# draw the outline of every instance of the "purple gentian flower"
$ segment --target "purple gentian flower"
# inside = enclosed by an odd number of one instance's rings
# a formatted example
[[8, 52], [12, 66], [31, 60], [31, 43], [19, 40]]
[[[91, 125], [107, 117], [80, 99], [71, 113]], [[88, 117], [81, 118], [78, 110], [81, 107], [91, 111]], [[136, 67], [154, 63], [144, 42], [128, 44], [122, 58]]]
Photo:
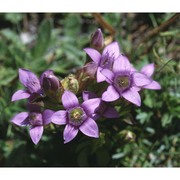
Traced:
[[96, 50], [92, 48], [85, 48], [84, 50], [90, 57], [93, 60], [97, 67], [97, 82], [102, 82], [106, 80], [106, 78], [101, 72], [101, 70], [105, 68], [110, 69], [112, 69], [113, 64], [115, 59], [120, 55], [120, 51], [119, 46], [117, 42], [113, 42], [105, 47], [102, 53], [102, 55]]
[[34, 144], [37, 144], [40, 140], [42, 136], [44, 128], [44, 125], [47, 125], [52, 122], [51, 121], [50, 118], [54, 111], [50, 110], [46, 110], [42, 112], [44, 113], [36, 112], [22, 112], [16, 115], [12, 118], [11, 122], [19, 126], [29, 126], [30, 128], [29, 130], [30, 136]]
[[[146, 65], [139, 71], [148, 77], [151, 78], [152, 74], [153, 75], [155, 67], [154, 69], [154, 63]], [[160, 90], [161, 89], [161, 85], [157, 82], [153, 80], [152, 79], [151, 83], [144, 86], [141, 88], [156, 90]]]
[[75, 94], [69, 91], [65, 91], [62, 96], [62, 103], [63, 105], [66, 110], [61, 110], [56, 112], [52, 115], [51, 120], [54, 124], [62, 125], [66, 124], [66, 126], [63, 134], [65, 142], [63, 143], [67, 143], [74, 139], [77, 134], [79, 130], [86, 135], [91, 137], [98, 138], [99, 136], [99, 132], [98, 127], [96, 123], [91, 117], [95, 110], [99, 105], [100, 103], [100, 99], [98, 98], [92, 99], [85, 101], [81, 104], [80, 105], [78, 99], [75, 95]]
[[141, 104], [141, 100], [140, 96], [138, 92], [138, 87], [142, 87], [151, 83], [152, 81], [150, 78], [145, 75], [141, 73], [136, 72], [126, 57], [122, 55], [120, 55], [114, 62], [112, 71], [105, 69], [102, 70], [103, 75], [106, 77], [106, 81], [110, 84], [107, 89], [102, 95], [102, 100], [105, 101], [109, 102], [114, 101], [122, 97], [138, 106], [142, 105]]
[[[119, 114], [116, 109], [107, 102], [101, 100], [99, 107], [96, 109], [94, 114], [92, 114], [92, 118], [95, 120], [96, 120], [102, 116], [106, 118], [118, 118], [119, 116]], [[97, 95], [94, 93], [88, 91], [84, 91], [83, 94], [83, 100], [85, 101], [89, 99], [96, 98], [97, 98]]]
[[28, 70], [24, 69], [19, 69], [19, 77], [20, 81], [26, 88], [26, 90], [19, 90], [14, 93], [11, 100], [13, 101], [17, 101], [17, 100], [29, 98], [32, 95], [37, 97], [37, 93], [40, 97], [42, 94], [41, 88], [39, 80], [35, 74]]

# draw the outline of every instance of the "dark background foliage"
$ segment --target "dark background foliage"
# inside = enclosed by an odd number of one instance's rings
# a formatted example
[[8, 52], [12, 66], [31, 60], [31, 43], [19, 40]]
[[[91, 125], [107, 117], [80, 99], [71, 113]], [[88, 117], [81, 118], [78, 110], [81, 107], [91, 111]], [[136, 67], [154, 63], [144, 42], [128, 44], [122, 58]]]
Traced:
[[[23, 166], [34, 167], [35, 166], [62, 167], [92, 166], [117, 167], [180, 167], [180, 62], [180, 54], [179, 50], [180, 42], [180, 19], [179, 14], [167, 13], [105, 13], [99, 14], [83, 13], [79, 14], [33, 13], [29, 14], [12, 13], [0, 14], [0, 166], [10, 167]], [[60, 79], [71, 73], [75, 72], [77, 68], [83, 65], [86, 57], [83, 51], [84, 46], [89, 48], [90, 36], [97, 28], [101, 28], [107, 44], [115, 40], [120, 43], [121, 51], [127, 55], [136, 68], [140, 69], [144, 65], [148, 63], [155, 63], [156, 67], [156, 71], [153, 78], [161, 84], [163, 90], [157, 91], [143, 90], [141, 94], [142, 99], [142, 103], [141, 107], [136, 107], [132, 105], [120, 108], [120, 119], [102, 119], [97, 122], [100, 130], [100, 139], [89, 138], [79, 133], [77, 137], [71, 142], [65, 145], [63, 144], [62, 127], [55, 127], [46, 128], [42, 138], [38, 145], [34, 145], [29, 137], [27, 129], [14, 126], [10, 121], [13, 116], [19, 112], [26, 111], [25, 100], [18, 101], [13, 103], [11, 101], [11, 97], [14, 92], [22, 87], [18, 80], [18, 68], [26, 68], [39, 75], [47, 69], [52, 69]]]

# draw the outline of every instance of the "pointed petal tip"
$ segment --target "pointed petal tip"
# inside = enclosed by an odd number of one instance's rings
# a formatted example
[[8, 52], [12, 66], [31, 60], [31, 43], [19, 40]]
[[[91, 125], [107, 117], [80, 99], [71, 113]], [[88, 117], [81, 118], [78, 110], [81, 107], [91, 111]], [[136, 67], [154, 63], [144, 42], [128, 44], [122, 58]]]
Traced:
[[11, 100], [13, 102], [18, 100], [25, 99], [30, 97], [30, 95], [27, 91], [23, 90], [19, 90], [17, 91], [12, 95]]
[[79, 129], [69, 124], [68, 123], [65, 127], [63, 134], [64, 141], [64, 145], [65, 144], [69, 142], [74, 139], [77, 135], [79, 130], [77, 130]]
[[79, 106], [79, 101], [75, 94], [70, 91], [66, 90], [65, 91], [62, 96], [62, 102], [63, 106], [67, 109], [73, 108], [77, 106]]
[[32, 127], [29, 131], [31, 139], [32, 140], [34, 144], [38, 144], [38, 143], [40, 140], [42, 136], [44, 128], [42, 127], [44, 126], [35, 126], [37, 127]]
[[26, 112], [22, 112], [20, 113], [15, 115], [11, 120], [12, 123], [16, 125], [21, 126], [28, 125], [24, 123], [26, 122], [24, 122], [27, 117], [28, 117], [28, 113]]
[[147, 89], [156, 90], [161, 90], [161, 85], [156, 81], [152, 81], [151, 83], [143, 87], [143, 88]]
[[134, 104], [138, 106], [141, 106], [141, 98], [138, 92], [133, 90], [134, 89], [131, 89], [127, 90], [128, 91], [122, 93], [122, 95], [125, 99]]
[[96, 123], [93, 119], [89, 117], [79, 128], [82, 133], [90, 137], [98, 138], [99, 136], [99, 131], [98, 127]]
[[112, 85], [110, 85], [107, 89], [102, 95], [102, 100], [107, 102], [111, 102], [117, 100], [120, 96], [120, 95]]

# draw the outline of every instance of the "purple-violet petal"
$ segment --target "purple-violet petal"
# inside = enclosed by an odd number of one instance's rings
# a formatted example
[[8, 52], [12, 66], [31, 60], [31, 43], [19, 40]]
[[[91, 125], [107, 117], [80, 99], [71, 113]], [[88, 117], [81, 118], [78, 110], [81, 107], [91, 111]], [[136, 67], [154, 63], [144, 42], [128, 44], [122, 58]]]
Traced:
[[19, 90], [15, 92], [12, 97], [11, 101], [15, 101], [28, 98], [30, 97], [30, 94], [25, 90]]
[[101, 72], [106, 78], [106, 81], [110, 84], [112, 84], [114, 77], [114, 73], [108, 69], [102, 69]]
[[43, 118], [43, 124], [46, 125], [50, 123], [51, 123], [51, 117], [54, 113], [54, 111], [52, 110], [47, 109], [45, 110], [44, 110], [42, 114]]
[[67, 123], [67, 112], [65, 110], [61, 110], [56, 112], [51, 116], [51, 122], [55, 123], [53, 124], [63, 125]]
[[12, 118], [11, 122], [19, 126], [24, 126], [28, 125], [28, 121], [27, 123], [26, 118], [28, 117], [28, 113], [26, 112], [22, 112], [16, 115]]
[[92, 118], [88, 118], [79, 128], [80, 131], [84, 134], [91, 137], [98, 138], [99, 136], [99, 132], [98, 127], [96, 123]]
[[39, 80], [35, 74], [28, 70], [24, 69], [19, 69], [19, 78], [22, 84], [27, 88], [30, 93], [37, 92], [41, 89]]
[[99, 67], [97, 69], [97, 81], [98, 83], [102, 82], [106, 80], [106, 77], [101, 73], [102, 69], [103, 68]]
[[160, 90], [161, 89], [161, 85], [157, 82], [156, 81], [152, 81], [150, 84], [143, 86], [143, 88], [148, 89], [156, 90]]
[[67, 91], [67, 90], [63, 93], [62, 98], [62, 102], [63, 106], [67, 109], [70, 109], [75, 107], [79, 105], [79, 103], [78, 99], [75, 94], [70, 91]]
[[94, 120], [96, 120], [100, 118], [102, 116], [99, 114], [96, 113], [92, 114], [91, 118]]
[[97, 98], [97, 95], [95, 93], [88, 91], [83, 91], [82, 95], [83, 97], [84, 102], [85, 101], [89, 99]]
[[146, 65], [139, 71], [142, 73], [148, 76], [149, 77], [151, 77], [154, 72], [155, 66], [154, 68], [154, 63]]
[[114, 56], [112, 57], [117, 58], [119, 56], [120, 52], [119, 44], [116, 42], [112, 42], [112, 43], [106, 46], [103, 51], [102, 55], [108, 54], [110, 56]]
[[141, 98], [138, 92], [134, 90], [132, 89], [134, 88], [130, 88], [130, 89], [122, 93], [122, 96], [127, 100], [138, 106], [142, 105], [141, 104]]
[[116, 90], [114, 87], [115, 86], [110, 85], [110, 87], [109, 85], [107, 89], [102, 95], [102, 100], [108, 102], [114, 101], [118, 99], [120, 96], [120, 95]]
[[118, 118], [119, 117], [119, 113], [117, 111], [114, 107], [109, 106], [106, 111], [105, 111], [103, 115], [105, 116], [103, 117], [110, 118]]
[[78, 133], [78, 128], [73, 126], [69, 124], [68, 123], [65, 127], [63, 134], [64, 139], [64, 143], [68, 143], [69, 142], [73, 139], [75, 138]]
[[100, 98], [92, 98], [94, 99], [90, 99], [88, 100], [83, 102], [81, 106], [82, 106], [82, 107], [89, 116], [93, 114], [100, 104], [101, 100]]
[[101, 54], [96, 50], [92, 48], [85, 48], [84, 50], [96, 64], [99, 64], [101, 56]]
[[123, 72], [126, 71], [131, 71], [132, 67], [132, 66], [129, 61], [127, 57], [123, 55], [119, 55], [119, 57], [114, 61], [113, 68], [113, 72], [115, 72], [115, 73], [123, 71]]
[[44, 128], [42, 127], [44, 126], [33, 126], [35, 127], [31, 127], [29, 131], [30, 135], [31, 138], [34, 144], [37, 144], [40, 140], [42, 136]]
[[141, 86], [139, 87], [144, 86], [150, 84], [152, 82], [152, 78], [151, 80], [147, 75], [140, 73], [133, 73], [132, 78], [133, 76], [133, 82], [134, 82], [136, 86]]

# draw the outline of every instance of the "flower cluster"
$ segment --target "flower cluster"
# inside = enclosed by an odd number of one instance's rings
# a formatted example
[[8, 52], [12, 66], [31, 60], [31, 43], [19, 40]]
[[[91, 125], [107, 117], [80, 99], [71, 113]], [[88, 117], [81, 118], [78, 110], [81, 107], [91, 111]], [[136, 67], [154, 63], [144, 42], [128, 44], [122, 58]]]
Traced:
[[31, 139], [36, 145], [42, 137], [44, 127], [47, 126], [51, 123], [57, 125], [65, 125], [63, 135], [65, 144], [74, 139], [80, 130], [84, 134], [90, 137], [99, 138], [99, 131], [97, 122], [101, 117], [106, 118], [118, 118], [121, 112], [117, 112], [117, 106], [121, 106], [119, 102], [123, 100], [130, 103], [140, 106], [141, 104], [140, 90], [145, 89], [159, 90], [161, 88], [160, 84], [152, 79], [153, 74], [155, 69], [154, 64], [149, 64], [145, 66], [139, 71], [131, 64], [126, 56], [121, 53], [117, 42], [113, 42], [105, 47], [102, 33], [99, 28], [92, 36], [91, 41], [91, 47], [83, 49], [87, 55], [87, 61], [83, 67], [78, 70], [74, 75], [71, 74], [61, 80], [56, 76], [52, 70], [45, 71], [39, 78], [31, 71], [24, 69], [19, 69], [19, 79], [25, 88], [24, 90], [19, 90], [13, 94], [12, 101], [16, 101], [22, 99], [27, 99], [27, 106], [28, 112], [22, 112], [14, 116], [11, 121], [18, 126], [28, 126]]

